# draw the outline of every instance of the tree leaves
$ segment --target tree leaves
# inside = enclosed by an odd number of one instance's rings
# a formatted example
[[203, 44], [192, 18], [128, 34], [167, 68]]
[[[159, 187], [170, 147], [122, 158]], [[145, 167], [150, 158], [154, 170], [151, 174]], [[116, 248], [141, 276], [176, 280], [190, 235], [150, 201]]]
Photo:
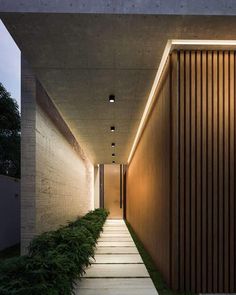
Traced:
[[20, 132], [21, 128], [19, 108], [17, 103], [6, 90], [0, 82], [0, 174], [8, 175], [19, 178], [20, 176]]

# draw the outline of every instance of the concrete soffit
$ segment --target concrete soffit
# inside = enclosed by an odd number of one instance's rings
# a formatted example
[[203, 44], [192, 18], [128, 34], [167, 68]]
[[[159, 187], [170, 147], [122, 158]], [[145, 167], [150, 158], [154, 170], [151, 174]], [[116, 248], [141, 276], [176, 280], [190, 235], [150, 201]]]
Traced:
[[39, 1], [31, 0], [22, 0], [18, 1], [10, 0], [0, 0], [0, 12], [39, 13], [85, 13], [121, 14], [127, 14], [178, 15], [236, 15], [236, 2], [233, 0], [190, 0], [151, 0], [147, 1], [133, 0], [89, 0], [72, 0], [68, 1], [62, 0], [53, 1], [49, 0], [43, 0]]
[[[233, 15], [236, 1], [179, 1], [170, 0], [164, 1], [159, 0], [141, 1], [105, 1], [98, 0], [84, 1], [80, 0], [62, 1], [0, 0], [0, 16], [35, 73], [37, 78], [71, 131], [75, 139], [94, 164], [102, 163], [109, 164], [114, 160], [118, 163], [125, 163], [130, 162], [152, 106], [157, 86], [167, 58], [172, 50], [179, 49], [235, 48], [235, 41], [206, 41], [210, 39], [228, 40], [236, 39], [235, 16], [207, 16], [211, 15]], [[194, 5], [205, 9], [201, 16], [189, 16]], [[116, 104], [110, 104], [108, 98], [111, 93], [116, 95]], [[212, 9], [210, 13], [205, 6], [213, 8], [214, 4], [218, 11]], [[110, 126], [116, 126], [116, 132], [110, 132]], [[108, 13], [113, 6], [115, 13]], [[115, 147], [110, 146], [114, 141]], [[111, 156], [114, 151], [115, 159]], [[105, 13], [100, 13], [103, 8]]]

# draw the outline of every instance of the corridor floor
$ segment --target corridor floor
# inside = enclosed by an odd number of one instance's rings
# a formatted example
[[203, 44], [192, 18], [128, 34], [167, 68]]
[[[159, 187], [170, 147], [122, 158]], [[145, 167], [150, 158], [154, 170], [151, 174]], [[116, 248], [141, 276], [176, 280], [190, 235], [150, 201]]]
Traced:
[[76, 290], [76, 294], [81, 295], [156, 295], [158, 294], [148, 273], [129, 232], [124, 221], [122, 220], [107, 220], [104, 226], [103, 232], [98, 241], [95, 257], [95, 261], [92, 261], [92, 265], [86, 270], [86, 274], [78, 284], [78, 288]]

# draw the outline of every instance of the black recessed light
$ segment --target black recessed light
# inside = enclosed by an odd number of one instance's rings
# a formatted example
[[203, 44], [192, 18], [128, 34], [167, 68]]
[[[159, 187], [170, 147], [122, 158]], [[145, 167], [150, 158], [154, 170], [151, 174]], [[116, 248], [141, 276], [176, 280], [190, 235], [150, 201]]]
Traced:
[[115, 153], [112, 153], [112, 157], [115, 157]]
[[109, 94], [109, 102], [114, 103], [115, 101], [115, 95], [111, 94], [110, 96]]
[[115, 127], [113, 126], [110, 127], [111, 132], [114, 132], [115, 131]]
[[115, 162], [116, 161], [112, 161], [113, 165]]
[[112, 145], [110, 146], [115, 147], [115, 143], [114, 142], [110, 144]]

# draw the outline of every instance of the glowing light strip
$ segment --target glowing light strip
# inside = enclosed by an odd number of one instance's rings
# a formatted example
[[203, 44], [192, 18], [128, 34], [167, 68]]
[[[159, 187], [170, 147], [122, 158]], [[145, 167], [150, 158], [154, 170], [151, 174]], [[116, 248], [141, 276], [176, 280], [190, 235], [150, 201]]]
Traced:
[[164, 51], [156, 76], [155, 77], [153, 85], [146, 104], [140, 123], [133, 143], [128, 159], [128, 164], [129, 164], [132, 158], [135, 151], [142, 132], [146, 121], [151, 110], [152, 105], [154, 101], [155, 97], [156, 90], [162, 74], [165, 65], [168, 57], [170, 53], [173, 48], [176, 49], [181, 49], [181, 46], [187, 46], [185, 45], [194, 46], [232, 46], [236, 47], [236, 40], [176, 40], [172, 39], [174, 40], [168, 40], [167, 44]]
[[135, 137], [134, 142], [131, 149], [128, 159], [128, 163], [129, 163], [132, 157], [137, 145], [138, 141], [143, 129], [145, 123], [149, 113], [150, 112], [153, 101], [154, 101], [155, 93], [157, 87], [166, 62], [170, 52], [171, 48], [171, 41], [168, 41], [163, 54], [157, 73], [155, 77], [153, 85], [146, 104], [140, 123]]
[[169, 42], [171, 42], [171, 46], [176, 45], [180, 46], [183, 45], [189, 45], [212, 46], [236, 46], [236, 40], [177, 40], [174, 39]]

